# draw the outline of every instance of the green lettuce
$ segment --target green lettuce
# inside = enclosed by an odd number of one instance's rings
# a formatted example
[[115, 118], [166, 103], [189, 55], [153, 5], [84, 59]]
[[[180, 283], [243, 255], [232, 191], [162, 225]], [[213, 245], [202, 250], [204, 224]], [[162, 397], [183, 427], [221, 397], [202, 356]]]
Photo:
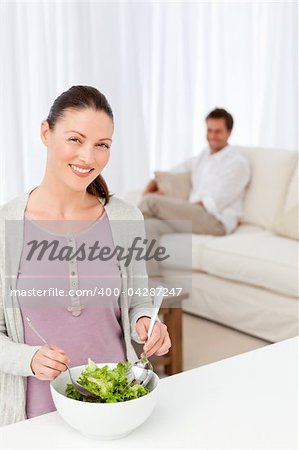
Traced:
[[88, 364], [82, 372], [80, 376], [76, 381], [89, 390], [100, 397], [99, 399], [88, 399], [81, 394], [74, 388], [72, 384], [67, 384], [66, 391], [67, 397], [81, 401], [96, 403], [110, 403], [121, 402], [138, 398], [146, 395], [150, 390], [141, 385], [128, 383], [127, 377], [127, 373], [130, 366], [130, 362], [118, 363], [116, 367], [111, 370], [107, 364], [101, 368], [88, 357]]

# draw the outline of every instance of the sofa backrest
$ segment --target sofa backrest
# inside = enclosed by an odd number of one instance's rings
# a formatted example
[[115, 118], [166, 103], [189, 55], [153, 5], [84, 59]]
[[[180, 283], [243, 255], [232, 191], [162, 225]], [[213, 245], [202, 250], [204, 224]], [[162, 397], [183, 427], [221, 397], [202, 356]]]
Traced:
[[293, 208], [298, 205], [298, 173], [299, 171], [298, 162], [297, 160], [297, 165], [291, 179], [288, 189], [285, 202], [285, 211], [287, 211]]
[[247, 223], [256, 225], [268, 229], [272, 229], [276, 219], [283, 209], [290, 182], [297, 165], [298, 155], [296, 151], [277, 149], [254, 148], [237, 146], [239, 152], [247, 158], [251, 167], [251, 180], [245, 194], [242, 219], [240, 223]]

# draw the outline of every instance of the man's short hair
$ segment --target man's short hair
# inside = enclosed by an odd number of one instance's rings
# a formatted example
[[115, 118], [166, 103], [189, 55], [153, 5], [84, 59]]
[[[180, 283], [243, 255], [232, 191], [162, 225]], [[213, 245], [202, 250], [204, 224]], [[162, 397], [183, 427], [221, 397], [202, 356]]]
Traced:
[[215, 108], [214, 110], [209, 113], [206, 117], [206, 121], [207, 123], [208, 119], [219, 119], [223, 118], [225, 120], [226, 126], [229, 131], [231, 131], [233, 127], [233, 118], [231, 114], [224, 109], [220, 108]]

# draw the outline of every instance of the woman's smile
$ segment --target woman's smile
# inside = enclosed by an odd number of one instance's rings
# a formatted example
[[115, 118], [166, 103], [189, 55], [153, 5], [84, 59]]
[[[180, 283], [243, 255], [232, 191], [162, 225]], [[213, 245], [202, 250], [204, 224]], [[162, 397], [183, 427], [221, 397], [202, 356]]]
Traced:
[[83, 177], [88, 177], [94, 169], [95, 168], [92, 168], [81, 166], [70, 164], [69, 165], [70, 167], [73, 172], [74, 173], [78, 176]]

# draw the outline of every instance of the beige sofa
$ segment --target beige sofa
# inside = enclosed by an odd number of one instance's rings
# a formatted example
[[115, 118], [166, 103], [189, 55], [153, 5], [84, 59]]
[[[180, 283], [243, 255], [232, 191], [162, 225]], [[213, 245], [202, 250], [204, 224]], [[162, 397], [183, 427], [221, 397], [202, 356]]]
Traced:
[[[294, 237], [294, 220], [298, 224], [298, 152], [285, 150], [239, 147], [240, 152], [249, 160], [253, 176], [245, 195], [243, 214], [240, 225], [233, 234], [221, 237], [206, 235], [192, 235], [192, 285], [191, 300], [184, 305], [184, 310], [234, 328], [241, 331], [272, 342], [282, 340], [298, 334], [298, 242]], [[176, 234], [162, 236], [160, 244], [177, 253], [184, 242], [184, 235]], [[163, 269], [165, 275], [182, 270], [182, 267], [164, 262]], [[141, 196], [141, 191], [130, 191], [125, 199], [137, 204]], [[292, 238], [277, 234], [277, 232], [286, 234]]]

